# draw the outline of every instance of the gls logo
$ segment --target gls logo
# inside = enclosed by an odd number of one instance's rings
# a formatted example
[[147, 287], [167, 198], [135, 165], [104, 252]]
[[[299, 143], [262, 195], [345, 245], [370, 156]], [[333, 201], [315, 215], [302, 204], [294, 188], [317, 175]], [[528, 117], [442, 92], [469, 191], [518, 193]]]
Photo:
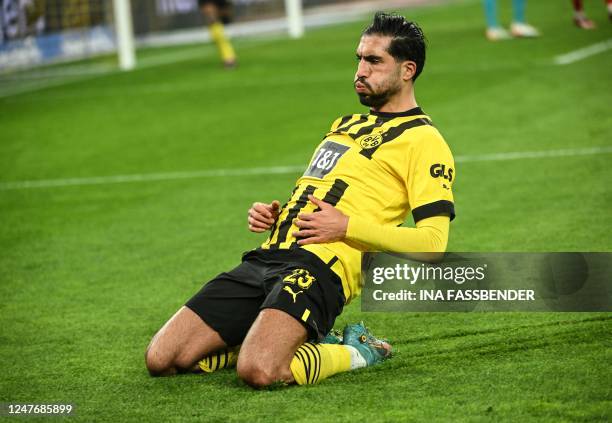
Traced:
[[452, 182], [453, 178], [453, 174], [454, 170], [453, 169], [449, 167], [447, 171], [446, 166], [447, 165], [441, 164], [435, 164], [430, 167], [430, 175], [434, 178], [442, 177], [450, 182]]

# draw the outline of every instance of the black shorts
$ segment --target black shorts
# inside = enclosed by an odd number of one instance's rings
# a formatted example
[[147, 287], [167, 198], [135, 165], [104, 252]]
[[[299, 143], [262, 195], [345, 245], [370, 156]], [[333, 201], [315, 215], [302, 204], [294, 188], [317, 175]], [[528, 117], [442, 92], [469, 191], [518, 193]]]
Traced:
[[345, 303], [345, 299], [340, 278], [330, 269], [336, 260], [326, 264], [315, 255], [305, 250], [299, 248], [288, 250], [254, 250], [245, 254], [241, 264], [229, 272], [222, 273], [208, 283], [185, 304], [201, 317], [203, 321], [217, 331], [228, 346], [240, 345], [261, 309], [268, 308], [282, 310], [295, 318], [305, 326], [308, 332], [309, 340], [320, 340], [332, 329], [336, 318], [341, 312]]

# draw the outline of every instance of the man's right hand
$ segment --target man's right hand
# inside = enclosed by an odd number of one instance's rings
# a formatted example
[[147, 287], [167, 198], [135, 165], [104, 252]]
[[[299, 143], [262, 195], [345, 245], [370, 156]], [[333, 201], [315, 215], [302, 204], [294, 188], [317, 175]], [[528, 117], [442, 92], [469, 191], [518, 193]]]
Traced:
[[258, 233], [264, 232], [272, 226], [278, 217], [280, 210], [280, 201], [275, 200], [270, 204], [257, 202], [252, 205], [248, 212], [248, 226], [250, 231]]

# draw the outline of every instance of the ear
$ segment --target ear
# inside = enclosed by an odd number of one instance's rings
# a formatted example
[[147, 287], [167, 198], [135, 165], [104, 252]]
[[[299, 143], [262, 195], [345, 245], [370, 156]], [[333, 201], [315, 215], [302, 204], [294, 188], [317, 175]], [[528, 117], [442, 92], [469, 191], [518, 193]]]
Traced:
[[417, 66], [415, 62], [411, 61], [404, 61], [401, 66], [402, 72], [402, 78], [405, 82], [406, 81], [412, 80], [412, 78], [415, 74], [417, 69]]

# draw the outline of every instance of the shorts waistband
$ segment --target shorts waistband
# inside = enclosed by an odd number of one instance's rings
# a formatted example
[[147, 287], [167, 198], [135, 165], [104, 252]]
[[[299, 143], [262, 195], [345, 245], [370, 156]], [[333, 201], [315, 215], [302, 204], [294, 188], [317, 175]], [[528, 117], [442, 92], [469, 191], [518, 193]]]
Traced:
[[322, 260], [316, 254], [298, 247], [299, 248], [285, 249], [277, 249], [271, 250], [259, 248], [245, 252], [242, 257], [243, 261], [250, 258], [255, 258], [261, 261], [271, 263], [283, 263], [290, 262], [297, 259], [305, 260], [313, 264], [330, 268], [338, 259], [335, 255], [327, 264]]

